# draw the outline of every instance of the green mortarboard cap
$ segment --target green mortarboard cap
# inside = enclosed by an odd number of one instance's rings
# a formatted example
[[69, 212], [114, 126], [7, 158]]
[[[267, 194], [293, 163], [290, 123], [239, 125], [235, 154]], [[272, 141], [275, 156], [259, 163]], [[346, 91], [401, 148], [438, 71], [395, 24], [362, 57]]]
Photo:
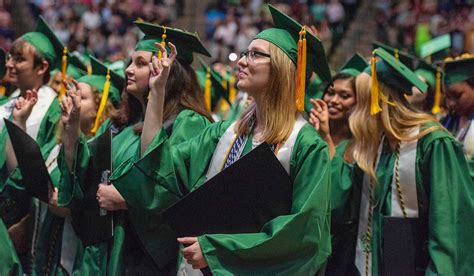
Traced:
[[201, 68], [195, 71], [200, 85], [204, 93], [205, 90], [205, 84], [207, 76], [207, 71], [209, 67], [210, 71], [211, 91], [211, 110], [214, 110], [220, 99], [223, 98], [230, 104], [229, 95], [229, 91], [224, 87], [223, 82], [225, 81], [223, 77], [216, 71], [212, 67], [207, 65], [200, 58]]
[[190, 65], [193, 61], [193, 53], [199, 53], [209, 57], [212, 57], [200, 40], [197, 34], [188, 32], [178, 29], [166, 27], [144, 22], [134, 21], [135, 25], [146, 35], [136, 44], [135, 51], [146, 51], [156, 53], [157, 49], [155, 45], [156, 42], [161, 43], [163, 39], [162, 35], [166, 32], [165, 42], [171, 42], [176, 46], [178, 54], [177, 58]]
[[448, 34], [442, 35], [435, 38], [422, 44], [420, 51], [420, 57], [423, 58], [430, 56], [451, 47], [451, 37], [449, 33]]
[[366, 61], [360, 54], [356, 53], [346, 64], [342, 66], [338, 73], [348, 74], [354, 77], [355, 77], [361, 73], [366, 69], [369, 64]]
[[446, 61], [444, 67], [444, 75], [443, 82], [446, 86], [467, 80], [472, 77], [474, 77], [474, 55], [466, 54], [458, 58], [451, 61]]
[[119, 61], [111, 62], [104, 62], [104, 63], [109, 69], [113, 70], [116, 74], [120, 75], [124, 80], [125, 78], [126, 63], [122, 60], [117, 60]]
[[[273, 28], [267, 29], [259, 33], [254, 39], [263, 39], [275, 45], [285, 53], [292, 61], [296, 66], [298, 55], [298, 47], [299, 33], [303, 26], [292, 18], [277, 9], [273, 6], [268, 4], [273, 20], [275, 26]], [[319, 38], [307, 31], [306, 36], [307, 44], [306, 77], [308, 81], [311, 76], [311, 72], [315, 72], [323, 81], [331, 82], [331, 75], [325, 52], [322, 44]]]
[[[378, 48], [374, 50], [376, 56], [377, 56], [381, 59], [376, 62], [377, 79], [385, 84], [402, 92], [406, 94], [411, 95], [413, 86], [417, 87], [421, 92], [425, 93], [427, 89], [427, 84], [420, 80], [417, 75], [404, 64], [398, 60], [388, 52], [382, 48]], [[371, 70], [371, 66], [367, 66], [366, 72], [372, 74]]]
[[6, 61], [6, 55], [4, 50], [0, 48], [0, 80], [2, 79], [6, 72], [6, 65], [5, 67]]
[[310, 101], [312, 99], [322, 99], [324, 94], [324, 88], [322, 87], [323, 83], [317, 74], [315, 78], [310, 80], [309, 84], [306, 90], [305, 97], [305, 112], [308, 114], [313, 107]]
[[37, 51], [50, 63], [51, 69], [60, 65], [58, 56], [62, 57], [65, 46], [54, 33], [43, 17], [39, 16], [35, 32], [29, 32], [23, 35], [21, 39], [29, 43], [34, 46]]
[[436, 78], [437, 68], [423, 60], [419, 60], [418, 66], [417, 67], [415, 71], [414, 71], [416, 75], [423, 77], [425, 79], [426, 83], [432, 87], [435, 87], [436, 82]]
[[413, 62], [415, 58], [413, 55], [411, 55], [404, 51], [401, 51], [397, 49], [382, 43], [375, 41], [372, 44], [374, 50], [378, 48], [381, 48], [395, 57], [396, 57], [398, 53], [398, 59], [404, 64], [411, 70], [413, 70], [414, 66]]
[[[87, 75], [83, 76], [76, 81], [86, 83], [97, 89], [100, 93], [104, 93], [104, 86], [106, 82], [106, 78], [108, 69], [105, 65], [95, 58], [91, 56], [92, 75]], [[118, 105], [120, 102], [121, 96], [120, 98], [121, 92], [124, 86], [125, 79], [114, 71], [110, 69], [110, 85], [108, 98], [114, 105]]]

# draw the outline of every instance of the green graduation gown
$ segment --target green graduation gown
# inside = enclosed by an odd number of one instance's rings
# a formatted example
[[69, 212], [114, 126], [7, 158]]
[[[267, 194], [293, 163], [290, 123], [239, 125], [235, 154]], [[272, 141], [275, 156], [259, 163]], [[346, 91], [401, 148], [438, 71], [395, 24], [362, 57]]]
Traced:
[[[293, 183], [293, 203], [290, 215], [280, 216], [266, 223], [259, 233], [235, 234], [210, 234], [199, 236], [198, 241], [210, 269], [214, 275], [265, 275], [294, 274], [313, 275], [321, 269], [330, 253], [329, 214], [329, 157], [327, 145], [310, 125], [305, 123], [297, 135], [289, 163], [289, 173]], [[170, 146], [164, 130], [158, 133], [147, 151], [145, 156], [128, 165], [132, 168], [114, 182], [121, 194], [129, 194], [126, 204], [133, 205], [145, 201], [149, 213], [159, 217], [158, 213], [168, 207], [185, 194], [197, 188], [204, 183], [211, 159], [220, 139], [232, 122], [218, 122], [209, 126], [198, 137], [176, 146]], [[136, 192], [127, 182], [131, 179], [139, 179], [141, 193]], [[252, 137], [249, 137], [242, 154], [248, 153], [252, 148]], [[163, 230], [169, 229], [163, 221], [158, 219], [155, 223], [156, 227]]]
[[[168, 274], [175, 270], [175, 262], [157, 264], [147, 251], [143, 243], [148, 241], [141, 236], [140, 229], [146, 228], [150, 221], [134, 219], [134, 206], [129, 206], [130, 210], [114, 212], [114, 235], [112, 240], [89, 246], [78, 250], [74, 273], [80, 275], [92, 275], [99, 274], [116, 275], [126, 273], [132, 274], [155, 273]], [[125, 128], [113, 136], [112, 143], [112, 183], [116, 185], [114, 179], [119, 177], [128, 170], [124, 164], [131, 159], [138, 155], [140, 151], [140, 135], [136, 134], [132, 125]], [[74, 208], [76, 202], [82, 199], [81, 183], [84, 170], [87, 166], [90, 154], [87, 143], [82, 139], [76, 150], [76, 156], [73, 173], [64, 178], [61, 182], [60, 190], [60, 204]], [[172, 132], [170, 138], [173, 144], [177, 144], [196, 136], [209, 122], [206, 118], [191, 110], [183, 110], [178, 115], [172, 125]], [[126, 185], [133, 186], [137, 185], [137, 179], [127, 181]], [[102, 132], [110, 125], [110, 121], [101, 127]], [[119, 190], [122, 196], [127, 200], [127, 194]], [[60, 169], [67, 172], [66, 166]], [[143, 223], [137, 226], [136, 222]]]
[[[471, 232], [474, 227], [472, 216], [474, 212], [473, 187], [464, 155], [458, 143], [446, 132], [442, 130], [436, 130], [416, 141], [416, 157], [413, 164], [407, 164], [413, 167], [417, 202], [418, 217], [427, 223], [428, 229], [427, 253], [429, 261], [424, 275], [470, 275], [474, 270], [474, 254], [472, 248], [474, 237]], [[369, 270], [369, 275], [382, 275], [383, 245], [383, 216], [393, 216], [394, 210], [394, 204], [399, 204], [392, 199], [399, 197], [392, 192], [392, 183], [396, 158], [396, 154], [390, 148], [386, 141], [381, 150], [376, 171], [378, 180], [373, 193], [374, 210], [372, 217], [372, 237], [369, 241], [355, 237], [358, 241], [345, 241], [345, 243], [361, 248], [359, 252], [368, 253], [362, 249], [369, 247], [372, 266]], [[350, 238], [354, 239], [354, 231], [368, 223], [361, 220], [362, 206], [361, 197], [368, 198], [367, 185], [360, 169], [356, 168], [352, 173], [353, 179], [353, 190], [350, 197], [346, 198], [345, 205], [341, 203], [338, 208], [352, 215], [342, 218], [349, 225], [353, 225], [352, 229], [345, 229], [345, 234]], [[351, 221], [354, 213], [356, 207], [356, 216], [359, 223], [355, 225]], [[359, 263], [358, 271], [364, 273], [365, 267], [364, 263]], [[345, 248], [350, 251], [347, 256], [354, 256], [353, 248]], [[411, 204], [407, 199], [410, 195], [405, 192], [405, 204]], [[342, 214], [337, 210], [333, 210], [333, 214]], [[346, 271], [357, 269], [353, 266]], [[353, 201], [358, 198], [358, 202]]]
[[0, 275], [19, 275], [17, 276], [23, 275], [22, 267], [19, 259], [17, 255], [13, 244], [10, 238], [10, 236], [6, 227], [2, 220], [0, 218], [0, 249], [1, 247], [0, 254]]

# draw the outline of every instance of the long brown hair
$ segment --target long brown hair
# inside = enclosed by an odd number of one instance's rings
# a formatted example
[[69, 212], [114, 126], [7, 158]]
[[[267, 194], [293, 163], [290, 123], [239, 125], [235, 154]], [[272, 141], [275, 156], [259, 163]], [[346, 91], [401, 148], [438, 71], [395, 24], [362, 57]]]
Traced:
[[[172, 64], [165, 90], [165, 99], [163, 117], [164, 121], [177, 114], [184, 109], [190, 109], [205, 117], [211, 122], [213, 122], [212, 116], [205, 108], [204, 101], [204, 97], [199, 85], [195, 72], [190, 65], [189, 65], [178, 60]], [[140, 134], [144, 125], [140, 122], [145, 113], [141, 105], [139, 100], [127, 92], [125, 87], [122, 93], [122, 100], [121, 105], [116, 112], [111, 115], [111, 120], [116, 126], [121, 127], [134, 123], [137, 123], [135, 127], [135, 133]], [[144, 101], [147, 102], [148, 92], [144, 96]]]
[[[354, 138], [354, 147], [353, 156], [358, 165], [370, 178], [375, 183], [377, 183], [376, 170], [375, 165], [377, 157], [379, 145], [384, 134], [389, 136], [398, 141], [412, 141], [420, 138], [438, 129], [444, 129], [437, 122], [436, 118], [431, 115], [417, 111], [408, 103], [402, 93], [380, 82], [380, 93], [384, 94], [387, 99], [395, 104], [393, 106], [384, 101], [380, 100], [381, 112], [373, 116], [370, 115], [371, 92], [371, 78], [367, 73], [362, 73], [356, 79], [356, 89], [358, 98], [356, 107], [349, 119], [349, 125]], [[414, 136], [410, 135], [411, 131], [429, 123], [435, 123], [434, 126], [421, 129], [418, 135]]]
[[[263, 141], [272, 144], [279, 144], [285, 141], [291, 133], [296, 119], [297, 111], [295, 103], [296, 91], [295, 79], [296, 73], [296, 67], [285, 53], [270, 42], [271, 67], [269, 84], [267, 91], [262, 91], [263, 95], [263, 100], [261, 104], [258, 108], [263, 115], [262, 117], [264, 121], [259, 123], [263, 124]], [[258, 110], [255, 100], [241, 115], [236, 124], [236, 131], [238, 135], [248, 135], [250, 130], [253, 118]]]

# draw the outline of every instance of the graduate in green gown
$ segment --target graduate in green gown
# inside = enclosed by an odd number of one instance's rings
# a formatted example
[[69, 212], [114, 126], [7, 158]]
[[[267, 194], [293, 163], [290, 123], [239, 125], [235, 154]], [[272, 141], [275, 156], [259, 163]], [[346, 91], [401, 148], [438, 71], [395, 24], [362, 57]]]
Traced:
[[[355, 255], [352, 267], [346, 269], [354, 274], [369, 275], [382, 275], [389, 272], [383, 270], [383, 264], [391, 261], [384, 254], [386, 248], [384, 232], [389, 233], [398, 229], [384, 229], [384, 224], [390, 219], [399, 218], [401, 222], [417, 218], [422, 227], [413, 239], [419, 242], [416, 249], [417, 257], [414, 261], [417, 270], [427, 275], [469, 275], [474, 269], [472, 246], [474, 239], [470, 232], [474, 225], [471, 218], [474, 213], [473, 188], [466, 162], [459, 144], [455, 140], [432, 116], [413, 109], [406, 100], [403, 94], [410, 94], [413, 85], [423, 92], [427, 87], [413, 72], [384, 50], [379, 48], [374, 51], [370, 68], [356, 78], [357, 105], [350, 119], [350, 126], [354, 139], [354, 159], [357, 164], [353, 180], [354, 193], [353, 198], [358, 199], [356, 210], [350, 210], [358, 213], [357, 237], [353, 242], [355, 249], [348, 249], [348, 256]], [[404, 255], [403, 249], [398, 249], [398, 254]]]
[[[132, 162], [128, 173], [112, 181], [119, 192], [132, 195], [126, 200], [129, 205], [146, 200], [149, 213], [157, 214], [186, 194], [194, 190], [223, 169], [225, 162], [228, 166], [239, 158], [240, 152], [245, 155], [257, 145], [264, 142], [275, 146], [275, 154], [293, 181], [292, 207], [290, 214], [277, 217], [267, 222], [259, 233], [233, 234], [205, 234], [198, 237], [182, 237], [177, 240], [185, 247], [182, 251], [186, 263], [194, 269], [209, 268], [214, 275], [253, 274], [265, 275], [294, 274], [310, 275], [320, 271], [330, 254], [329, 157], [327, 145], [314, 129], [303, 118], [305, 85], [313, 69], [324, 79], [330, 82], [330, 72], [320, 40], [295, 21], [272, 6], [269, 6], [276, 26], [259, 33], [252, 41], [239, 60], [238, 88], [249, 93], [255, 100], [236, 122], [218, 122], [208, 127], [197, 137], [176, 146], [170, 146], [163, 125], [163, 106], [164, 90], [169, 69], [175, 58], [176, 52], [159, 62], [153, 62], [155, 81], [150, 94], [141, 141], [141, 151], [144, 156]], [[136, 188], [126, 184], [127, 180], [140, 178]], [[166, 228], [164, 221], [156, 220], [156, 224]], [[302, 44], [298, 61], [298, 41]], [[294, 84], [298, 76], [298, 85]]]
[[[61, 172], [58, 167], [57, 159], [61, 145], [60, 140], [46, 145], [41, 148], [52, 183], [55, 188], [50, 204], [39, 202], [39, 216], [37, 230], [33, 233], [34, 239], [34, 253], [32, 263], [32, 274], [63, 275], [71, 274], [77, 247], [77, 238], [72, 227], [69, 209], [57, 207], [58, 187], [61, 176]], [[92, 64], [93, 74], [79, 77], [76, 84], [82, 92], [81, 99], [82, 115], [80, 119], [81, 132], [87, 137], [91, 137], [94, 131], [104, 120], [104, 114], [111, 114], [113, 107], [118, 105], [120, 100], [120, 92], [125, 80], [111, 71], [96, 59], [92, 58]], [[26, 121], [38, 99], [37, 93], [29, 91], [25, 98], [21, 97], [17, 100], [16, 106], [13, 112], [13, 122], [22, 129], [26, 129]], [[19, 189], [24, 189], [21, 182], [21, 174], [18, 168], [11, 173], [6, 184]], [[16, 159], [10, 144], [7, 144], [7, 166], [16, 167]], [[63, 129], [60, 124], [59, 133]]]
[[444, 65], [444, 81], [446, 102], [447, 106], [450, 111], [449, 115], [442, 119], [442, 123], [456, 138], [462, 145], [467, 160], [470, 168], [471, 177], [474, 181], [474, 56], [467, 54], [456, 59], [446, 61]]
[[[59, 58], [65, 47], [54, 34], [41, 16], [38, 21], [36, 31], [26, 33], [15, 41], [10, 50], [10, 58], [6, 63], [9, 73], [12, 77], [14, 85], [18, 87], [9, 97], [7, 102], [0, 106], [0, 152], [4, 153], [8, 134], [4, 126], [3, 118], [10, 118], [16, 101], [20, 96], [24, 97], [29, 90], [38, 92], [38, 100], [26, 122], [26, 131], [41, 147], [55, 141], [55, 129], [60, 116], [60, 108], [57, 99], [57, 93], [47, 85], [49, 77], [49, 72], [60, 64]], [[25, 234], [30, 221], [35, 232], [34, 214], [38, 214], [38, 201], [30, 197], [22, 191], [17, 190], [5, 185], [11, 170], [7, 168], [5, 154], [0, 154], [0, 201], [10, 202], [6, 210], [2, 210], [1, 214], [7, 214], [3, 218], [7, 228]], [[30, 273], [29, 260], [34, 251], [31, 240], [32, 235], [21, 235], [13, 234], [14, 245], [26, 244], [26, 246], [17, 246], [17, 252], [25, 265], [24, 269], [25, 273]], [[32, 214], [28, 219], [21, 220], [27, 217], [28, 212]]]
[[326, 269], [326, 273], [330, 275], [334, 274], [345, 275], [346, 273], [344, 264], [353, 261], [345, 255], [347, 247], [351, 247], [350, 240], [346, 237], [356, 234], [354, 227], [357, 223], [354, 212], [350, 213], [350, 204], [345, 209], [340, 206], [347, 206], [346, 201], [353, 202], [352, 196], [353, 192], [352, 177], [353, 160], [352, 155], [352, 135], [349, 128], [349, 117], [356, 105], [357, 101], [357, 97], [355, 87], [355, 79], [360, 73], [364, 71], [368, 64], [362, 56], [355, 54], [338, 72], [333, 78], [333, 83], [324, 94], [321, 100], [310, 99], [313, 107], [310, 114], [309, 121], [326, 141], [329, 146], [331, 159], [331, 211], [332, 254]]
[[[4, 223], [2, 218], [0, 218], [0, 248], [2, 248], [0, 255], [0, 274], [5, 275], [23, 275], [23, 273], [20, 261], [17, 255], [12, 241], [11, 241], [9, 233]], [[5, 62], [6, 63], [4, 50], [0, 49], [0, 56], [2, 57], [0, 60], [0, 79], [4, 77], [6, 71]], [[5, 205], [5, 202], [2, 202], [1, 205]]]
[[[127, 83], [125, 93], [123, 93], [123, 104], [117, 115], [113, 117], [97, 131], [97, 135], [103, 132], [106, 127], [110, 127], [113, 135], [112, 144], [112, 177], [120, 177], [126, 170], [125, 162], [139, 154], [140, 134], [143, 128], [142, 120], [149, 92], [150, 78], [150, 60], [159, 58], [157, 44], [166, 41], [173, 42], [182, 50], [177, 62], [172, 66], [171, 81], [166, 85], [165, 118], [166, 131], [172, 144], [178, 144], [195, 136], [210, 123], [211, 117], [204, 107], [204, 101], [194, 71], [190, 65], [193, 59], [193, 52], [209, 55], [196, 35], [179, 30], [141, 22], [134, 23], [145, 33], [145, 37], [137, 44], [131, 63], [126, 70]], [[175, 273], [177, 242], [173, 240], [166, 244], [158, 244], [148, 236], [150, 221], [141, 217], [139, 206], [124, 204], [128, 197], [127, 193], [118, 193], [113, 184], [109, 186], [101, 184], [97, 192], [97, 200], [101, 208], [113, 212], [114, 220], [114, 239], [85, 247], [77, 259], [75, 274], [108, 274], [113, 275], [125, 273], [135, 274], [146, 273], [170, 274]], [[83, 178], [90, 156], [98, 153], [89, 148], [85, 140], [81, 139], [77, 145], [78, 137], [75, 129], [68, 137], [64, 137], [64, 156], [67, 167], [61, 169], [72, 172], [61, 182], [59, 204], [73, 207], [84, 198], [81, 190], [84, 185]], [[77, 129], [75, 114], [78, 107], [75, 99], [79, 97], [77, 91], [72, 91], [69, 101], [72, 107], [64, 113], [73, 115], [67, 122], [69, 128]], [[152, 250], [157, 248], [164, 251], [174, 248], [171, 254], [174, 258], [161, 260]], [[138, 182], [134, 179], [125, 184], [131, 187], [136, 186]]]

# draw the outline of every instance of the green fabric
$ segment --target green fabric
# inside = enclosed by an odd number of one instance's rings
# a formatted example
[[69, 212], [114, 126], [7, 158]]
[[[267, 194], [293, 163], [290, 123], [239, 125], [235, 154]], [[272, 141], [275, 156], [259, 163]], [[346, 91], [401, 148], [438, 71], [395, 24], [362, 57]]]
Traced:
[[[296, 66], [297, 62], [299, 33], [303, 26], [299, 23], [270, 4], [268, 4], [275, 27], [267, 29], [256, 35], [255, 39], [263, 39], [273, 44], [282, 50]], [[325, 52], [322, 43], [319, 38], [307, 31], [306, 34], [307, 46], [306, 75], [308, 79], [311, 77], [311, 73], [314, 72], [324, 81], [331, 82], [331, 75]]]
[[60, 65], [60, 61], [63, 54], [64, 45], [54, 33], [43, 17], [39, 16], [37, 23], [36, 30], [33, 32], [29, 32], [23, 35], [21, 39], [29, 43], [34, 46], [37, 51], [49, 62], [52, 68]]
[[[146, 35], [136, 44], [135, 51], [146, 51], [156, 53], [157, 49], [154, 43], [161, 43], [164, 31], [166, 28], [166, 37], [165, 42], [171, 42], [177, 47], [177, 58], [190, 65], [193, 61], [193, 53], [199, 53], [209, 57], [212, 57], [201, 41], [197, 33], [192, 33], [175, 28], [171, 28], [144, 22], [134, 21], [135, 25]], [[167, 53], [171, 52], [167, 46]]]
[[[425, 93], [427, 89], [427, 84], [420, 80], [417, 75], [401, 62], [400, 62], [393, 56], [382, 48], [378, 48], [374, 51], [376, 56], [380, 57], [380, 59], [376, 64], [377, 77], [379, 82], [383, 82], [387, 85], [396, 89], [402, 93], [410, 95], [412, 94], [412, 86], [416, 87], [423, 93]], [[371, 70], [371, 66], [368, 66], [365, 72], [372, 74]]]
[[2, 220], [0, 218], [0, 249], [1, 247], [0, 254], [0, 274], [3, 275], [19, 275], [17, 276], [23, 275], [22, 267], [19, 259], [16, 253], [13, 243], [10, 238], [8, 231]]
[[[214, 275], [244, 275], [248, 274], [261, 275], [297, 274], [307, 275], [314, 274], [321, 269], [330, 253], [329, 218], [329, 158], [327, 145], [310, 125], [305, 125], [301, 130], [296, 140], [290, 162], [290, 176], [293, 181], [293, 203], [291, 214], [278, 217], [268, 222], [259, 233], [241, 234], [221, 234], [203, 235], [198, 238], [201, 249]], [[169, 146], [164, 129], [158, 133], [147, 152], [147, 156], [134, 162], [128, 174], [123, 176], [120, 182], [115, 180], [118, 189], [122, 189], [122, 182], [133, 181], [140, 183], [147, 183], [155, 189], [148, 192], [154, 194], [156, 199], [154, 203], [157, 209], [163, 210], [184, 195], [182, 187], [189, 192], [197, 188], [204, 183], [211, 158], [220, 138], [229, 126], [231, 122], [218, 122], [209, 126], [197, 137], [176, 146]], [[248, 153], [252, 146], [252, 137], [249, 137], [243, 154]], [[137, 196], [134, 201], [139, 201], [143, 197]], [[139, 174], [143, 174], [139, 181], [137, 181]]]
[[474, 57], [469, 58], [462, 58], [451, 61], [446, 62], [444, 68], [444, 75], [443, 81], [446, 86], [464, 81], [470, 78], [474, 77]]
[[[419, 211], [419, 218], [428, 220], [429, 230], [428, 252], [430, 260], [425, 275], [467, 275], [474, 271], [472, 244], [474, 244], [474, 237], [471, 232], [474, 226], [472, 216], [474, 209], [473, 188], [465, 158], [459, 145], [448, 133], [442, 130], [437, 130], [420, 139], [417, 144], [416, 169], [416, 180]], [[377, 170], [378, 183], [375, 190], [374, 201], [379, 203], [375, 208], [373, 218], [373, 236], [372, 241], [373, 275], [381, 275], [381, 268], [383, 241], [382, 231], [383, 225], [383, 217], [391, 214], [391, 185], [396, 154], [391, 151], [385, 142], [380, 158]], [[355, 198], [360, 201], [360, 189], [362, 185], [362, 177], [354, 178], [354, 186], [358, 194]], [[348, 207], [347, 205], [341, 204], [338, 211]], [[357, 224], [354, 224], [352, 231], [357, 231]], [[351, 204], [351, 200], [346, 200], [346, 204]], [[356, 169], [355, 173], [360, 173], [360, 169]], [[353, 211], [359, 212], [358, 207]], [[345, 250], [353, 250], [352, 247]]]
[[348, 74], [354, 77], [355, 77], [364, 71], [369, 65], [366, 61], [360, 54], [356, 53], [345, 63], [340, 69], [338, 73], [339, 74]]
[[399, 60], [410, 69], [412, 70], [414, 67], [413, 60], [414, 62], [415, 57], [404, 51], [401, 51], [397, 49], [382, 43], [375, 41], [372, 44], [373, 50], [378, 49], [376, 48], [381, 48], [383, 49], [392, 55], [395, 56], [395, 52], [398, 52]]
[[121, 100], [121, 92], [124, 86], [125, 78], [115, 72], [116, 71], [110, 70], [108, 72], [108, 67], [95, 58], [91, 56], [92, 75], [84, 75], [76, 81], [86, 83], [92, 86], [102, 94], [104, 91], [104, 87], [106, 80], [107, 73], [109, 72], [110, 76], [110, 84], [108, 97], [113, 104], [117, 106]]
[[[224, 78], [216, 71], [210, 67], [211, 93], [211, 110], [214, 111], [222, 98], [230, 104], [229, 93], [228, 89], [223, 86]], [[201, 61], [201, 67], [195, 71], [201, 89], [204, 94], [205, 86], [205, 82], [207, 78], [207, 72], [208, 66]]]
[[420, 46], [420, 57], [423, 58], [427, 57], [451, 47], [451, 37], [449, 33], [446, 34], [442, 35], [441, 35], [428, 41], [424, 43]]
[[431, 64], [430, 64], [423, 60], [419, 60], [419, 61], [418, 65], [415, 71], [415, 74], [424, 78], [426, 83], [433, 88], [435, 88], [436, 84], [436, 75], [437, 71], [436, 67]]
[[[123, 274], [126, 270], [130, 273], [158, 273], [165, 274], [174, 272], [178, 247], [174, 238], [170, 239], [170, 230], [159, 225], [156, 229], [149, 222], [158, 222], [161, 218], [156, 216], [152, 209], [153, 199], [153, 195], [144, 193], [141, 189], [137, 189], [136, 181], [119, 184], [115, 182], [115, 178], [119, 178], [128, 172], [129, 161], [139, 154], [140, 135], [135, 134], [133, 125], [125, 128], [113, 137], [112, 144], [113, 151], [112, 156], [112, 182], [127, 201], [128, 211], [114, 212], [114, 239], [80, 249], [75, 265], [75, 273], [79, 275], [86, 274], [102, 274], [106, 272], [111, 275]], [[61, 181], [59, 204], [75, 208], [83, 198], [83, 185], [84, 173], [87, 167], [90, 156], [97, 153], [88, 147], [87, 143], [83, 137], [76, 149], [76, 156], [73, 173], [68, 173]], [[188, 140], [199, 133], [209, 123], [206, 118], [190, 110], [182, 110], [174, 120], [170, 143], [175, 144]], [[101, 126], [96, 135], [97, 137], [112, 124], [108, 121]], [[133, 201], [132, 193], [139, 193], [143, 201]], [[154, 253], [158, 253], [166, 256], [161, 258]], [[61, 171], [68, 171], [67, 167], [63, 166]], [[148, 251], [144, 253], [142, 246]], [[167, 239], [162, 239], [163, 235]]]
[[322, 87], [323, 83], [320, 78], [317, 75], [316, 78], [312, 79], [309, 84], [306, 90], [305, 95], [305, 112], [309, 114], [310, 111], [313, 107], [310, 101], [312, 99], [322, 99], [324, 94], [324, 88]]

